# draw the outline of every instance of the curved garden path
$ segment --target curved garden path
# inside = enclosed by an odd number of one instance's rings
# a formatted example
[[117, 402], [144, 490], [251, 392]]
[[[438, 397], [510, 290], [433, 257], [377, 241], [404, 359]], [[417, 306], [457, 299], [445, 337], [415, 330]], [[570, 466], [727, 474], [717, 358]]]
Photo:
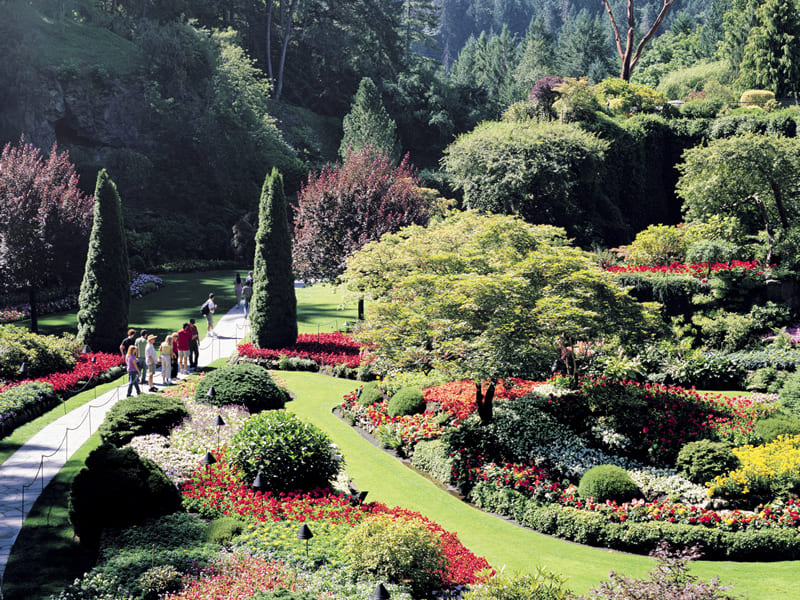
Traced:
[[[337, 379], [315, 374], [282, 371], [274, 373], [297, 396], [296, 400], [287, 404], [287, 409], [312, 422], [329, 434], [345, 458], [347, 472], [359, 490], [368, 490], [367, 500], [378, 501], [421, 512], [458, 536], [477, 555], [485, 556], [495, 568], [504, 568], [509, 572], [532, 572], [537, 565], [544, 565], [555, 571], [568, 576], [568, 585], [575, 591], [584, 592], [604, 579], [611, 569], [628, 574], [643, 575], [653, 567], [650, 558], [584, 546], [542, 535], [495, 516], [482, 512], [453, 496], [390, 455], [377, 448], [330, 411], [341, 402], [342, 396], [355, 388], [358, 382]], [[692, 572], [705, 579], [717, 576], [725, 583], [735, 584], [732, 593], [745, 594], [751, 600], [797, 600], [800, 596], [800, 561], [751, 563], [700, 561], [694, 564]]]

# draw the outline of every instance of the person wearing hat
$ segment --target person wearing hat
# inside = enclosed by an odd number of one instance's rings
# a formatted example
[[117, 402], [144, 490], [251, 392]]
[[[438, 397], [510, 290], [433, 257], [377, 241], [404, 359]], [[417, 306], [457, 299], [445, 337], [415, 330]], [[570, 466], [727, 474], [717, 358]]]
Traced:
[[157, 352], [154, 345], [154, 342], [157, 336], [150, 334], [147, 339], [147, 344], [145, 350], [145, 358], [147, 370], [149, 387], [148, 392], [154, 392], [158, 391], [153, 381], [156, 370]]

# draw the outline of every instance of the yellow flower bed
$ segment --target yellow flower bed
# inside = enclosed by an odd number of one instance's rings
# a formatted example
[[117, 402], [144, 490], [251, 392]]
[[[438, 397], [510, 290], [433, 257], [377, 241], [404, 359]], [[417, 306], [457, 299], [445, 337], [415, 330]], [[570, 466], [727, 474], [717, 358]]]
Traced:
[[749, 495], [770, 496], [764, 500], [769, 500], [773, 497], [781, 497], [790, 492], [800, 491], [800, 435], [782, 435], [770, 443], [757, 446], [747, 445], [736, 448], [733, 451], [742, 464], [739, 468], [723, 476], [719, 476], [707, 484], [709, 495], [732, 499], [743, 498]]

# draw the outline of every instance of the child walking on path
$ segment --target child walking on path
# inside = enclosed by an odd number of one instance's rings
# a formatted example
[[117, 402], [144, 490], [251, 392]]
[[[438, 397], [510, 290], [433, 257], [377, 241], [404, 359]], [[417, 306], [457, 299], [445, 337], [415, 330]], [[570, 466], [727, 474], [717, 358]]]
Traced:
[[131, 397], [133, 388], [136, 389], [137, 396], [141, 394], [139, 386], [139, 378], [140, 374], [137, 355], [137, 350], [135, 344], [128, 347], [126, 358], [126, 368], [129, 378], [129, 383], [127, 393], [127, 397]]

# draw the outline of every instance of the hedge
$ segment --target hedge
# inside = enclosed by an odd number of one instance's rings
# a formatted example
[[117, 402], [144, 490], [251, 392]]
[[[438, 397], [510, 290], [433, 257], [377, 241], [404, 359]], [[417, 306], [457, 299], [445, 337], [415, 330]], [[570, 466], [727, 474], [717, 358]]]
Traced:
[[792, 560], [800, 559], [800, 531], [788, 529], [764, 529], [752, 531], [732, 532], [700, 525], [689, 525], [664, 522], [638, 523], [623, 523], [611, 522], [602, 514], [554, 504], [540, 504], [517, 491], [480, 482], [473, 489], [469, 498], [478, 508], [512, 518], [520, 524], [543, 533], [583, 544], [637, 553], [648, 553], [662, 540], [674, 545], [688, 546], [699, 545], [706, 559], [743, 561]]
[[58, 398], [51, 384], [36, 382], [28, 382], [8, 389], [0, 394], [0, 438], [8, 435], [17, 427], [37, 417], [57, 404]]

